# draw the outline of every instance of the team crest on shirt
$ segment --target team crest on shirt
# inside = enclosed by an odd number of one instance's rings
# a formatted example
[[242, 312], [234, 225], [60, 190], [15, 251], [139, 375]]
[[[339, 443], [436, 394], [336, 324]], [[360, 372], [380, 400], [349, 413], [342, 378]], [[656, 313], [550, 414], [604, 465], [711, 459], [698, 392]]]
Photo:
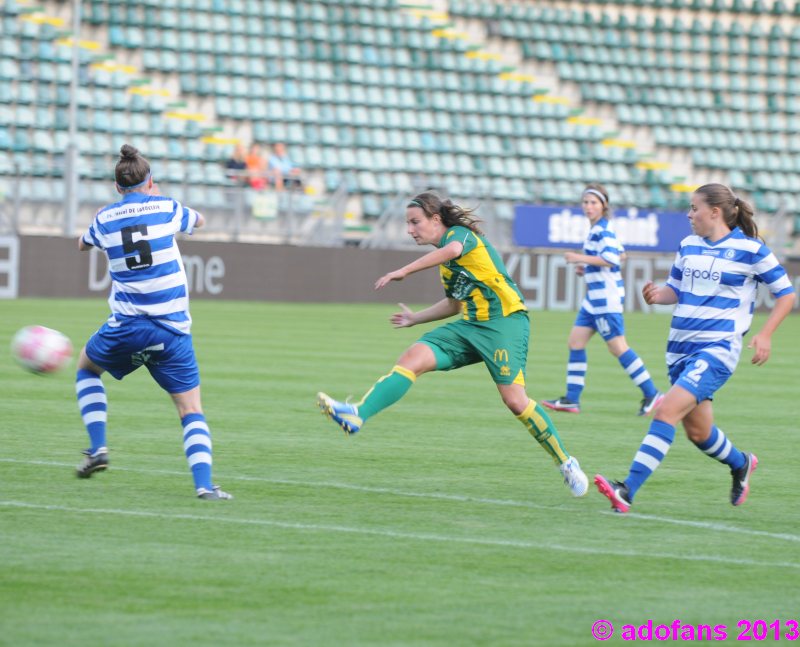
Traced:
[[729, 260], [734, 258], [737, 252], [733, 249], [728, 249], [723, 254], [724, 258]]

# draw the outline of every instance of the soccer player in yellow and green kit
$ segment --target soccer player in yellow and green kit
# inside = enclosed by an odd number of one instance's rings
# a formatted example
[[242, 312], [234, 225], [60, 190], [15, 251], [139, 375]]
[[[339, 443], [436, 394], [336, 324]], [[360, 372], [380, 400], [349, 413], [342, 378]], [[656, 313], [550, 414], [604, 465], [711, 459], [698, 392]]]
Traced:
[[374, 287], [380, 289], [413, 273], [438, 266], [446, 297], [428, 308], [414, 312], [401, 303], [401, 311], [392, 315], [391, 320], [395, 327], [405, 327], [448, 318], [461, 312], [461, 319], [447, 323], [425, 334], [402, 354], [389, 374], [381, 377], [357, 404], [340, 402], [323, 393], [318, 393], [318, 404], [323, 413], [332, 419], [348, 434], [357, 433], [368, 419], [401, 399], [421, 374], [436, 370], [446, 371], [483, 361], [489, 371], [505, 404], [554, 460], [573, 496], [583, 496], [588, 490], [588, 481], [577, 460], [567, 453], [556, 429], [545, 410], [526, 394], [525, 377], [530, 326], [526, 307], [520, 291], [509, 275], [498, 253], [483, 236], [471, 211], [460, 207], [432, 192], [424, 192], [410, 201], [406, 210], [407, 230], [418, 245], [433, 245], [438, 248], [403, 267], [379, 278]]

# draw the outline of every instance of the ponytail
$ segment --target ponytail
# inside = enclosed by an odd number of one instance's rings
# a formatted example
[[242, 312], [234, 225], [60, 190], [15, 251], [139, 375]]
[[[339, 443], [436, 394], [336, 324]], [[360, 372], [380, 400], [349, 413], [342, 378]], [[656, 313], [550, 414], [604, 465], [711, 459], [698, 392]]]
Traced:
[[754, 211], [752, 206], [747, 202], [737, 197], [734, 202], [733, 215], [733, 224], [739, 227], [748, 237], [755, 238], [759, 238], [758, 228], [754, 220]]

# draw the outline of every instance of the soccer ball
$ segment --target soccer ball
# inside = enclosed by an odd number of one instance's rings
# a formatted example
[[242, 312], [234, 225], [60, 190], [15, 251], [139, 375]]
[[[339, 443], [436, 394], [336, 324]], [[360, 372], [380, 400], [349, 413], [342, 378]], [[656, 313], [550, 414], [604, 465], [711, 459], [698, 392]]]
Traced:
[[35, 373], [52, 373], [63, 367], [70, 359], [72, 355], [72, 345], [68, 337], [58, 331], [39, 325], [32, 325], [23, 328], [16, 333], [11, 344], [11, 352], [16, 361], [25, 368]]

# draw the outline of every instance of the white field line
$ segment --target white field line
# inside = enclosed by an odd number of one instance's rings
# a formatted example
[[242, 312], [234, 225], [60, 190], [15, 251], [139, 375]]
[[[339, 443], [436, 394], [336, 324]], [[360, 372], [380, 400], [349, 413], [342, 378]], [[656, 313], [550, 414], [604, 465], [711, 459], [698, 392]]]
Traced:
[[[302, 531], [338, 533], [386, 537], [392, 539], [428, 542], [454, 543], [480, 546], [540, 550], [542, 546], [540, 542], [491, 538], [469, 537], [399, 531], [390, 529], [289, 522], [265, 519], [253, 519], [204, 515], [163, 513], [122, 509], [86, 508], [28, 503], [21, 501], [0, 501], [0, 507], [29, 509], [80, 514], [100, 514], [177, 521], [204, 522], [269, 527]], [[694, 555], [624, 550], [613, 550], [575, 546], [570, 546], [548, 543], [547, 549], [570, 553], [622, 557], [674, 560], [685, 562], [706, 562], [765, 568], [795, 569], [800, 570], [800, 563], [782, 562], [765, 562], [747, 559], [726, 558], [715, 555]]]
[[[527, 501], [486, 498], [455, 494], [418, 492], [389, 488], [364, 486], [339, 482], [317, 481], [309, 481], [240, 475], [227, 475], [220, 480], [259, 482], [280, 485], [326, 489], [339, 489], [376, 494], [458, 502], [545, 510], [575, 514], [575, 508], [567, 505], [545, 505]], [[624, 518], [696, 528], [706, 530], [753, 536], [792, 542], [800, 543], [800, 535], [785, 533], [776, 533], [711, 522], [706, 522], [636, 513], [624, 514]], [[7, 463], [64, 468], [73, 468], [74, 464], [51, 461], [34, 461], [0, 457], [0, 463]], [[114, 471], [125, 471], [133, 473], [167, 475], [188, 478], [188, 472], [173, 470], [154, 470], [113, 466]], [[620, 517], [616, 513], [604, 510], [598, 513]]]

